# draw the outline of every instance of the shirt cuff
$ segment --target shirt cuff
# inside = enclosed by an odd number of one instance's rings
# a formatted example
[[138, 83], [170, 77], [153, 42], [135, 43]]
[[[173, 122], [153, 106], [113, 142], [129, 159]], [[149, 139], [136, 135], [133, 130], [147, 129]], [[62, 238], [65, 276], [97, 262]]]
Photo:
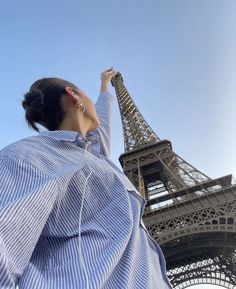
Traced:
[[115, 96], [109, 92], [101, 91], [100, 94], [100, 96], [109, 97], [109, 100], [110, 98], [113, 102], [115, 100]]

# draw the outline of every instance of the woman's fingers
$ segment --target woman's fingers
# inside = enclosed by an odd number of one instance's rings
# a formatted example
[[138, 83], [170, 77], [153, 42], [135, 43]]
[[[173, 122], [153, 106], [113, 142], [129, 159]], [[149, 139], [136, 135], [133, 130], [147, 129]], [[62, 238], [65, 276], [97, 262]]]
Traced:
[[111, 77], [115, 76], [117, 72], [109, 72], [106, 74], [110, 77]]
[[117, 71], [114, 71], [112, 67], [109, 69], [107, 69], [101, 73], [101, 79], [103, 83], [109, 83], [113, 77], [117, 74]]
[[112, 78], [117, 74], [116, 70], [115, 73], [114, 71], [111, 77]]
[[113, 70], [113, 67], [110, 68], [104, 71], [104, 73], [111, 73], [109, 74], [115, 73], [116, 75], [117, 72]]

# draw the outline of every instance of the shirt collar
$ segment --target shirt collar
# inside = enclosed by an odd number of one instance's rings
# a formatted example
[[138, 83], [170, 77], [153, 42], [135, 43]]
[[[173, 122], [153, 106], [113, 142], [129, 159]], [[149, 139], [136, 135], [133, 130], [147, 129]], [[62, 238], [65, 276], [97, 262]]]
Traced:
[[39, 132], [39, 135], [48, 136], [54, 139], [59, 140], [73, 142], [78, 141], [83, 143], [87, 141], [89, 141], [92, 143], [97, 142], [99, 137], [99, 136], [94, 133], [94, 131], [92, 131], [88, 132], [85, 136], [82, 136], [79, 132], [75, 131], [65, 130], [55, 130], [53, 131], [43, 131]]

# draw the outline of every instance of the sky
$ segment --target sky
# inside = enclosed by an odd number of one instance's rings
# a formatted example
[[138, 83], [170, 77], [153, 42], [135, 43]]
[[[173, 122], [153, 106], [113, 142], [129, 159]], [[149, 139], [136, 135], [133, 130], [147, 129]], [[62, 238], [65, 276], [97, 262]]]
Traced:
[[[236, 135], [235, 131], [236, 113], [236, 0], [149, 0], [145, 1], [131, 0], [122, 1], [106, 0], [82, 1], [74, 0], [8, 1], [2, 0], [0, 12], [0, 102], [0, 149], [20, 139], [38, 134], [26, 126], [21, 101], [32, 83], [40, 77], [54, 76], [70, 80], [84, 90], [91, 99], [95, 102], [99, 93], [100, 83], [100, 73], [111, 66], [122, 74], [126, 88], [146, 120], [160, 138], [171, 140], [174, 152], [211, 178], [216, 178], [231, 174], [236, 178]], [[119, 166], [118, 157], [124, 150], [121, 120], [117, 102], [113, 106], [112, 130], [112, 160]], [[195, 289], [220, 289], [209, 285], [188, 287]], [[114, 89], [110, 86], [110, 91], [115, 95]]]

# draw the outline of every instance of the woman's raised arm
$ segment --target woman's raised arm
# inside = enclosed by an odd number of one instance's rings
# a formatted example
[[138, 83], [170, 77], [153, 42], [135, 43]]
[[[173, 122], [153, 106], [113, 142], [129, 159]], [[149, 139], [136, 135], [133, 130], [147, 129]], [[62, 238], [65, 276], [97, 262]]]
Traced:
[[100, 126], [97, 130], [99, 134], [100, 138], [100, 142], [102, 147], [102, 151], [105, 156], [110, 156], [110, 148], [111, 130], [112, 108], [115, 98], [109, 91], [109, 87], [111, 79], [117, 72], [114, 71], [110, 69], [108, 69], [101, 73], [101, 87], [99, 96], [95, 105], [98, 117], [100, 121]]

